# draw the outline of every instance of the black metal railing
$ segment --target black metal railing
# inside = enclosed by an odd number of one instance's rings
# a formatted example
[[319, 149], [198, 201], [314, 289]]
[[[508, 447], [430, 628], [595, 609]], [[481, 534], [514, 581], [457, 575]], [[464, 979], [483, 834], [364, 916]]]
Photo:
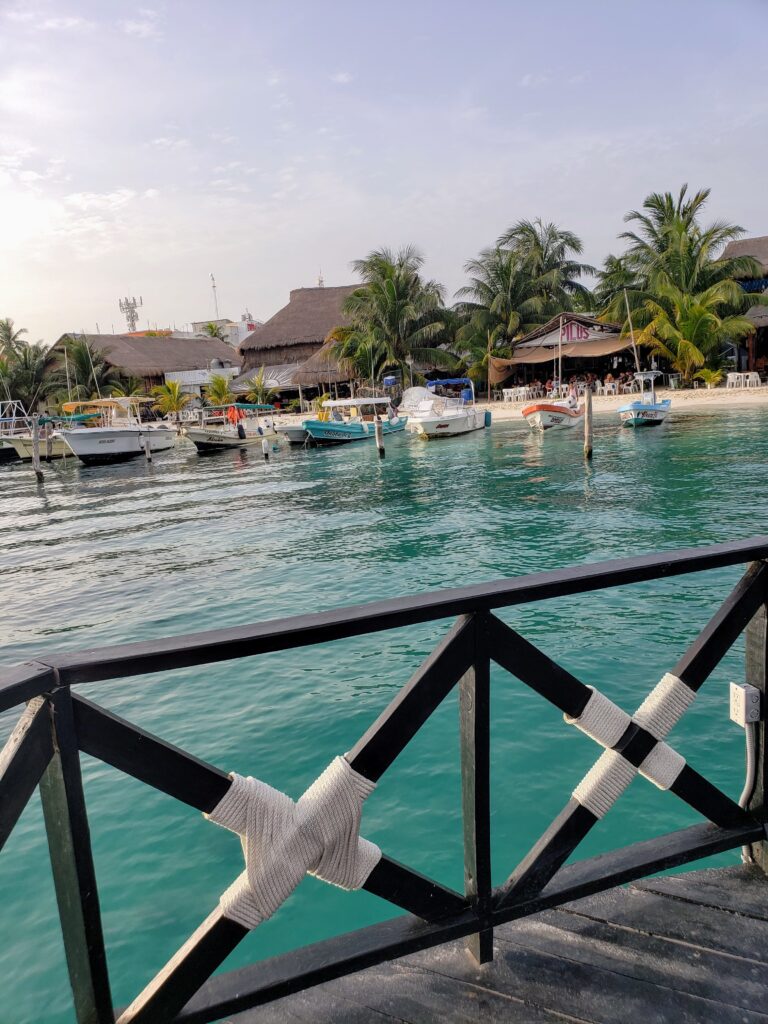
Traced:
[[[757, 777], [750, 807], [744, 809], [686, 763], [669, 791], [704, 817], [704, 823], [563, 867], [598, 818], [573, 797], [501, 887], [491, 888], [489, 778], [490, 664], [494, 661], [571, 718], [581, 715], [593, 691], [493, 614], [499, 608], [751, 562], [741, 580], [671, 671], [696, 692], [742, 632], [747, 629], [747, 679], [765, 693], [768, 658], [768, 536], [748, 541], [613, 561], [241, 627], [72, 653], [46, 655], [0, 673], [0, 711], [27, 704], [0, 757], [0, 848], [39, 785], [76, 1015], [80, 1024], [115, 1022], [80, 767], [81, 750], [198, 810], [211, 812], [232, 783], [225, 772], [141, 729], [74, 692], [76, 685], [264, 654], [450, 617], [456, 618], [450, 631], [346, 756], [354, 770], [376, 782], [455, 686], [459, 687], [465, 890], [460, 894], [383, 855], [363, 887], [408, 914], [212, 978], [215, 970], [248, 932], [215, 908], [165, 967], [117, 1018], [120, 1024], [155, 1024], [172, 1021], [202, 1024], [386, 960], [462, 937], [480, 963], [491, 959], [494, 926], [672, 867], [748, 844], [759, 864], [768, 870], [765, 791], [768, 778], [764, 725], [758, 730]], [[634, 720], [612, 748], [636, 768], [658, 741]]]

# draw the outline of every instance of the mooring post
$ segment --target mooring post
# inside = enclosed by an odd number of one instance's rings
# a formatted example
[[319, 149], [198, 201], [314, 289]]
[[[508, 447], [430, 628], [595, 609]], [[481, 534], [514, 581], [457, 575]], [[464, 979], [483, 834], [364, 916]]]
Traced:
[[[768, 822], [768, 729], [766, 719], [768, 700], [768, 595], [746, 628], [745, 681], [761, 690], [761, 719], [754, 725], [756, 744], [756, 768], [755, 785], [748, 808], [761, 822]], [[768, 842], [764, 841], [751, 846], [752, 859], [768, 875]]]
[[32, 435], [32, 458], [33, 468], [38, 482], [42, 482], [44, 478], [41, 468], [40, 459], [40, 432], [39, 415], [36, 414], [33, 418]]
[[374, 426], [375, 440], [378, 451], [379, 458], [385, 458], [385, 451], [383, 437], [383, 428], [381, 420], [377, 413], [374, 420]]
[[143, 446], [146, 459], [148, 463], [152, 463], [151, 447], [151, 443], [149, 435], [144, 435], [143, 442]]
[[50, 462], [53, 456], [52, 433], [52, 428], [50, 424], [47, 424], [45, 428], [46, 457], [46, 461]]
[[[486, 916], [491, 907], [490, 806], [490, 659], [488, 651], [486, 617], [482, 612], [474, 616], [474, 663], [461, 680], [459, 686], [463, 829], [464, 835], [464, 872], [465, 894], [480, 917]], [[493, 930], [485, 926], [466, 940], [468, 950], [480, 964], [493, 960]]]
[[593, 433], [592, 410], [592, 391], [588, 384], [585, 388], [585, 394], [584, 443], [584, 454], [586, 459], [591, 459], [593, 452]]
[[262, 439], [262, 451], [265, 462], [269, 460], [269, 456], [270, 446], [268, 439], [264, 436]]

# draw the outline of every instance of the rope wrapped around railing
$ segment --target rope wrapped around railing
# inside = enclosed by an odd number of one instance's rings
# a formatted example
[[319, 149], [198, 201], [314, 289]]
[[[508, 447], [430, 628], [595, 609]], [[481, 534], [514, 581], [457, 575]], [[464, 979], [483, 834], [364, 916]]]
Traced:
[[224, 916], [251, 930], [271, 916], [295, 889], [306, 873], [346, 890], [361, 889], [382, 856], [380, 848], [359, 836], [363, 803], [376, 785], [355, 771], [344, 757], [336, 757], [296, 803], [285, 794], [256, 779], [232, 774], [232, 784], [220, 802], [206, 817], [240, 836], [246, 864], [245, 870], [220, 897], [220, 906]]
[[[686, 759], [665, 742], [664, 738], [679, 720], [695, 698], [695, 692], [674, 674], [666, 673], [632, 717], [595, 688], [580, 717], [563, 716], [566, 722], [575, 726], [606, 749], [573, 792], [573, 797], [598, 818], [603, 817], [639, 772], [660, 789], [667, 790], [673, 785], [685, 766]], [[619, 751], [613, 749], [633, 722], [651, 734], [657, 742], [639, 766], [632, 765]]]

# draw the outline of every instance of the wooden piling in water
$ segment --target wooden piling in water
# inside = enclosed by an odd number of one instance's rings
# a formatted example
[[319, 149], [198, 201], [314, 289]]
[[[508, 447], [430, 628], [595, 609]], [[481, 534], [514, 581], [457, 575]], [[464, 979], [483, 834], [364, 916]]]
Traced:
[[592, 405], [592, 393], [588, 385], [585, 389], [585, 407], [584, 428], [585, 432], [584, 439], [584, 454], [586, 459], [591, 459], [593, 454], [593, 428]]
[[383, 427], [381, 419], [377, 415], [374, 421], [375, 442], [378, 450], [378, 454], [380, 458], [385, 458], [385, 451], [383, 437]]
[[44, 478], [41, 468], [40, 457], [40, 432], [39, 415], [33, 416], [32, 437], [32, 458], [33, 468], [38, 482], [42, 482]]
[[151, 446], [151, 441], [149, 436], [145, 434], [143, 441], [143, 446], [146, 459], [148, 463], [152, 463]]

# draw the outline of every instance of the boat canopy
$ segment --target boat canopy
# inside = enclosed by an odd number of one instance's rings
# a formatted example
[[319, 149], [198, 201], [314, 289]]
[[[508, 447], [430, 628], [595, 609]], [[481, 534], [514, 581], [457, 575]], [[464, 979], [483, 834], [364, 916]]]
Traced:
[[154, 401], [152, 397], [138, 396], [124, 396], [126, 397], [99, 399], [95, 399], [84, 401], [76, 401], [66, 402], [61, 405], [64, 412], [71, 413], [80, 408], [117, 408], [124, 409], [131, 405], [136, 405]]
[[426, 382], [427, 388], [433, 388], [437, 386], [449, 386], [453, 385], [467, 387], [471, 386], [473, 382], [468, 378], [451, 378], [447, 379], [431, 380]]
[[363, 398], [357, 398], [326, 400], [323, 404], [323, 408], [347, 408], [364, 406], [369, 405], [391, 405], [391, 399], [387, 397]]
[[83, 413], [66, 416], [60, 416], [54, 415], [40, 417], [40, 425], [45, 425], [53, 423], [71, 423], [88, 422], [99, 418], [99, 413]]
[[232, 408], [239, 410], [250, 411], [272, 411], [276, 408], [270, 404], [263, 404], [234, 402], [223, 405], [206, 407], [206, 411], [213, 411], [224, 410]]
[[661, 371], [655, 370], [651, 370], [649, 371], [640, 371], [633, 373], [636, 380], [643, 381], [653, 381], [661, 375]]

